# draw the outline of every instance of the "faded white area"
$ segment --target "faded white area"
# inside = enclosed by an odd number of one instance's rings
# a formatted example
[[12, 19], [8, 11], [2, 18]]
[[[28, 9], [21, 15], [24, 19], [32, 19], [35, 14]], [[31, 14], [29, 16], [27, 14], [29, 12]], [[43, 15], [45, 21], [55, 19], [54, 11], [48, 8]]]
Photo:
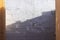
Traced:
[[26, 21], [26, 20], [34, 18], [42, 15], [42, 12], [47, 11], [55, 10], [55, 0], [5, 0], [6, 10], [6, 25], [12, 24], [13, 23], [19, 20], [22, 22]]

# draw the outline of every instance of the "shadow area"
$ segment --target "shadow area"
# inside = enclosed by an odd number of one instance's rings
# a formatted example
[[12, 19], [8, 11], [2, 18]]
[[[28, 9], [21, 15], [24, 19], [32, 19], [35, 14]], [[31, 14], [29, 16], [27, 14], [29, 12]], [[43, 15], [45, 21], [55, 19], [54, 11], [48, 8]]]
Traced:
[[8, 28], [8, 30], [6, 30], [6, 36], [7, 40], [56, 40], [55, 37], [56, 39], [55, 30], [55, 11], [49, 11], [47, 12], [42, 12], [42, 16], [39, 16], [35, 18], [28, 20], [27, 20], [23, 22], [18, 21], [15, 23], [7, 26]]

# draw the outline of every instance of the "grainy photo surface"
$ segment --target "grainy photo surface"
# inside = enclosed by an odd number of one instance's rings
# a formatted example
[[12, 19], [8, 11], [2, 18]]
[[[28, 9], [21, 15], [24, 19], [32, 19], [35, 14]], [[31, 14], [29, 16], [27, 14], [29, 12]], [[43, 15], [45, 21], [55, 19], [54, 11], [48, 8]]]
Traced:
[[55, 28], [55, 0], [5, 0], [5, 4], [6, 14], [6, 39], [9, 40], [56, 40], [55, 37], [56, 39]]

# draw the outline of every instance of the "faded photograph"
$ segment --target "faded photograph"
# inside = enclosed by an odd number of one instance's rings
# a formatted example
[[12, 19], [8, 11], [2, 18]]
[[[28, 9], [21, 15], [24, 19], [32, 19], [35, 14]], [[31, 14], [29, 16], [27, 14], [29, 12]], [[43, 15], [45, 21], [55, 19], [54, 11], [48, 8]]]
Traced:
[[6, 14], [6, 39], [9, 40], [56, 40], [55, 26], [55, 0], [5, 0], [5, 4]]

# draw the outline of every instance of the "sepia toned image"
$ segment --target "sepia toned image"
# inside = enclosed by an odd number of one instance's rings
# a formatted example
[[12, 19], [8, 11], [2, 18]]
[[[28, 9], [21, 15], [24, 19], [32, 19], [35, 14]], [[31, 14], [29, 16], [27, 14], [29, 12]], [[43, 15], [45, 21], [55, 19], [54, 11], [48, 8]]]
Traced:
[[56, 26], [55, 21], [55, 0], [5, 0], [5, 13], [6, 19], [5, 17], [6, 22], [5, 26], [6, 24], [6, 40], [56, 40], [56, 33], [55, 29], [56, 31], [55, 26]]

